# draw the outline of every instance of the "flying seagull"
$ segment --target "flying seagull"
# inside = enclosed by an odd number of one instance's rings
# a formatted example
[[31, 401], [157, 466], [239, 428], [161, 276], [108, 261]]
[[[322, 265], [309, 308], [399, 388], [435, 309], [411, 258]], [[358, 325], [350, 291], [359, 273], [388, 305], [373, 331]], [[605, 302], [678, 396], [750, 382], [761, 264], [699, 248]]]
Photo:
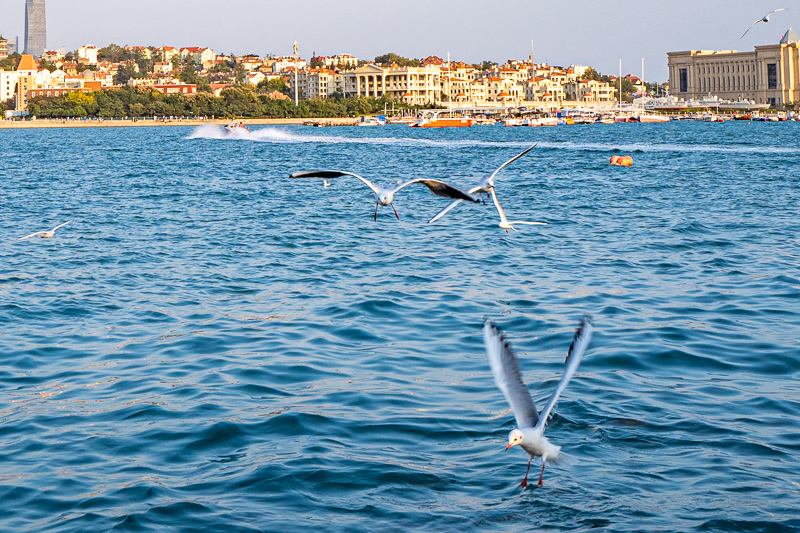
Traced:
[[548, 418], [569, 381], [575, 373], [590, 342], [593, 328], [589, 317], [584, 316], [571, 343], [565, 363], [566, 367], [561, 379], [542, 410], [538, 413], [529, 391], [522, 379], [516, 356], [502, 334], [489, 319], [484, 319], [483, 337], [486, 351], [495, 381], [512, 408], [518, 427], [510, 432], [506, 450], [517, 444], [530, 455], [526, 475], [520, 486], [526, 487], [531, 462], [534, 457], [542, 457], [542, 468], [537, 485], [542, 486], [546, 461], [557, 463], [568, 462], [571, 457], [560, 453], [561, 447], [552, 444], [543, 435]]
[[754, 22], [744, 33], [740, 38], [740, 39], [744, 37], [749, 31], [755, 25], [760, 22], [769, 22], [769, 18], [771, 14], [788, 9], [789, 8], [780, 8], [769, 12], [769, 13], [762, 18], [759, 19]]
[[42, 231], [31, 234], [17, 240], [22, 240], [30, 238], [30, 237], [39, 236], [42, 238], [52, 238], [56, 230], [70, 223], [73, 220], [71, 220], [57, 226], [49, 231]]
[[499, 203], [496, 193], [496, 189], [492, 186], [491, 191], [491, 195], [494, 203], [501, 218], [499, 227], [504, 228], [506, 232], [510, 229], [518, 231], [512, 226], [516, 224], [531, 225], [547, 225], [547, 222], [523, 221], [510, 221], [508, 220], [504, 211]]
[[[486, 174], [476, 186], [466, 191], [470, 194], [489, 194], [494, 185], [494, 179], [500, 170], [529, 152], [539, 143], [534, 143], [533, 145], [504, 163], [490, 174]], [[458, 205], [461, 200], [456, 200], [450, 204], [434, 216], [428, 223], [434, 222], [443, 216]]]
[[462, 191], [440, 180], [419, 178], [404, 182], [399, 182], [395, 187], [385, 187], [377, 186], [367, 179], [354, 173], [345, 171], [326, 170], [322, 171], [302, 171], [291, 174], [289, 178], [322, 178], [327, 179], [348, 176], [358, 178], [371, 189], [376, 199], [376, 208], [373, 220], [377, 220], [377, 214], [378, 206], [391, 206], [398, 220], [399, 216], [393, 205], [394, 194], [408, 185], [419, 183], [423, 184], [434, 194], [441, 197], [477, 202], [477, 199]]

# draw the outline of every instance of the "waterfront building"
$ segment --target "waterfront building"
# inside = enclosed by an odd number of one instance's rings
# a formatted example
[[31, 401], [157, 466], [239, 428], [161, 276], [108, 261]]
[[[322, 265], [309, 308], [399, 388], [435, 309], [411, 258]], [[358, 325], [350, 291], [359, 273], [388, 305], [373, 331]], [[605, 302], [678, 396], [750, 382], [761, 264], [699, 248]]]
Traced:
[[790, 107], [800, 102], [800, 40], [793, 30], [789, 29], [783, 36], [778, 44], [756, 46], [752, 52], [696, 50], [668, 53], [669, 84], [672, 96], [688, 100], [693, 99], [698, 100], [705, 96], [714, 95], [726, 100], [746, 99], [761, 103], [768, 103], [778, 107]]
[[16, 97], [16, 91], [19, 75], [18, 71], [6, 71], [0, 68], [0, 102], [5, 102]]
[[395, 64], [388, 68], [381, 67], [373, 64], [366, 64], [355, 70], [340, 73], [343, 79], [341, 85], [342, 91], [345, 96], [367, 96], [378, 98], [385, 95], [392, 99], [412, 105], [423, 105], [441, 101], [441, 72], [439, 67], [433, 65], [425, 67], [400, 67]]
[[23, 111], [27, 109], [28, 95], [29, 91], [38, 87], [39, 83], [38, 75], [39, 69], [32, 55], [28, 54], [23, 54], [20, 60], [17, 70], [18, 75], [15, 94], [15, 106], [17, 111]]
[[607, 83], [601, 81], [586, 79], [578, 79], [568, 82], [564, 86], [564, 92], [568, 100], [578, 101], [582, 103], [613, 103], [615, 100], [615, 89]]
[[41, 57], [47, 47], [46, 40], [46, 31], [45, 0], [26, 0], [25, 21], [25, 53], [37, 57]]

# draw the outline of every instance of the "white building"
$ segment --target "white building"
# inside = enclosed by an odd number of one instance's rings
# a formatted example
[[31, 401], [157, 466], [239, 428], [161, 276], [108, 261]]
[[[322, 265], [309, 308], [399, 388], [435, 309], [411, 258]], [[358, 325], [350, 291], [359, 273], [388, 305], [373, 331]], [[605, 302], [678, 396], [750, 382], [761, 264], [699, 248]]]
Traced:
[[19, 74], [17, 71], [6, 71], [0, 68], [0, 102], [5, 102], [16, 97], [16, 90]]
[[78, 55], [79, 59], [84, 59], [89, 64], [96, 65], [98, 62], [97, 53], [98, 55], [98, 49], [96, 46], [89, 44], [82, 46], [78, 49]]

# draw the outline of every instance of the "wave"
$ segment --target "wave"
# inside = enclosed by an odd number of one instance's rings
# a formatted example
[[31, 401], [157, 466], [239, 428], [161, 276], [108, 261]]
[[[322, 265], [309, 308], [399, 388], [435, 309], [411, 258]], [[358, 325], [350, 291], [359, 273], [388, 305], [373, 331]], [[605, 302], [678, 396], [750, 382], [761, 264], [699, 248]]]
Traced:
[[[282, 127], [270, 127], [255, 129], [250, 132], [242, 131], [226, 133], [217, 125], [202, 125], [189, 135], [189, 139], [239, 140], [285, 144], [311, 143], [316, 144], [346, 144], [377, 145], [407, 147], [435, 147], [453, 149], [473, 149], [477, 147], [509, 147], [526, 148], [537, 140], [516, 141], [486, 141], [471, 139], [426, 139], [406, 137], [356, 137], [333, 135], [317, 135], [299, 134]], [[538, 141], [538, 149], [607, 152], [611, 151], [630, 152], [671, 152], [747, 154], [779, 154], [796, 155], [800, 154], [800, 149], [792, 147], [744, 146], [733, 145], [630, 143], [597, 142], [589, 143]]]

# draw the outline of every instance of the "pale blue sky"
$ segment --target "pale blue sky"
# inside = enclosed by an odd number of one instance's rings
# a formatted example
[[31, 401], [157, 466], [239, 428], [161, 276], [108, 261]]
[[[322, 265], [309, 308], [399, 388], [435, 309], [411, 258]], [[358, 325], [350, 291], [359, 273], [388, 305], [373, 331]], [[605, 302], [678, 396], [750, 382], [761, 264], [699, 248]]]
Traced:
[[[624, 73], [641, 74], [641, 60], [645, 59], [645, 77], [651, 81], [667, 81], [666, 52], [693, 49], [719, 49], [752, 50], [754, 45], [776, 43], [789, 26], [800, 31], [800, 0], [662, 0], [658, 2], [610, 0], [533, 1], [521, 0], [490, 2], [483, 0], [406, 0], [402, 2], [381, 0], [306, 0], [280, 1], [255, 0], [47, 0], [48, 47], [74, 49], [86, 43], [104, 46], [112, 42], [123, 45], [211, 46], [215, 51], [229, 53], [290, 54], [294, 40], [298, 40], [302, 57], [348, 53], [367, 60], [391, 51], [410, 58], [436, 55], [472, 63], [488, 60], [500, 62], [528, 57], [533, 39], [535, 60], [557, 65], [580, 64], [593, 66], [602, 73], [617, 74], [621, 58]], [[24, 0], [0, 0], [0, 33], [9, 38], [24, 35]], [[769, 23], [756, 25], [743, 40], [739, 38], [753, 21], [779, 6], [790, 10], [774, 14]]]

